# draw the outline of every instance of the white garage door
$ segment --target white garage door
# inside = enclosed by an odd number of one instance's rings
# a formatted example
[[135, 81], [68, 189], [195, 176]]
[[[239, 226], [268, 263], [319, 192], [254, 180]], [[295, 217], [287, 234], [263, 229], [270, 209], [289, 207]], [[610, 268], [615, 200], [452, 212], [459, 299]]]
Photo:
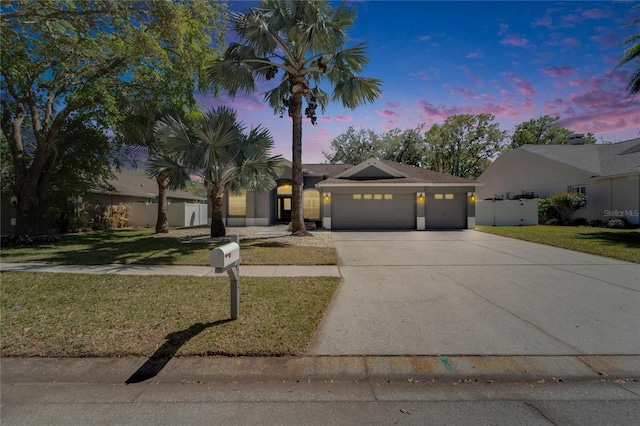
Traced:
[[428, 194], [426, 206], [426, 229], [462, 229], [466, 228], [466, 193], [442, 193], [438, 194]]
[[380, 193], [334, 194], [332, 201], [332, 228], [337, 230], [358, 229], [416, 229], [416, 221], [415, 194], [388, 194]]

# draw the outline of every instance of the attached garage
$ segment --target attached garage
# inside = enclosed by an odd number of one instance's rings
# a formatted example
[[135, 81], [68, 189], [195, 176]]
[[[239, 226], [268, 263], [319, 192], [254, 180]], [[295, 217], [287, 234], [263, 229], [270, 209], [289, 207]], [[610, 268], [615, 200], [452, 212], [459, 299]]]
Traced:
[[386, 193], [381, 192], [360, 192], [348, 194], [335, 194], [333, 198], [332, 213], [333, 217], [332, 228], [337, 230], [356, 229], [416, 229], [416, 223], [415, 194], [400, 194]]
[[473, 225], [475, 212], [473, 197], [467, 196], [474, 193], [478, 183], [467, 179], [389, 161], [370, 159], [337, 174], [316, 184], [322, 195], [322, 223], [324, 228], [337, 230], [396, 229], [400, 230], [413, 229], [464, 229]]
[[426, 229], [463, 229], [467, 227], [466, 200], [466, 192], [464, 193], [436, 193], [428, 195], [425, 205], [426, 209]]

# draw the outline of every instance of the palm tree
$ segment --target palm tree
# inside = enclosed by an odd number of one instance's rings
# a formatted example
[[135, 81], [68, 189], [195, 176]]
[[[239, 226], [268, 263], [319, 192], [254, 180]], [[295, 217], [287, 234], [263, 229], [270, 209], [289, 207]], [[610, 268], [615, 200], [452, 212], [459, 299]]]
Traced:
[[179, 162], [175, 155], [170, 154], [156, 139], [154, 132], [154, 127], [160, 118], [168, 114], [183, 117], [182, 111], [178, 108], [169, 107], [157, 108], [147, 101], [139, 101], [132, 106], [130, 119], [123, 130], [125, 139], [146, 151], [149, 157], [147, 163], [146, 172], [149, 177], [155, 178], [158, 186], [158, 209], [155, 233], [169, 233], [167, 210], [167, 190], [184, 189], [190, 179], [184, 168], [179, 166]]
[[[213, 85], [223, 87], [233, 99], [238, 92], [250, 93], [256, 90], [257, 82], [273, 79], [280, 70], [282, 74], [278, 85], [264, 93], [265, 100], [281, 117], [286, 111], [292, 119], [292, 170], [293, 188], [292, 211], [292, 234], [297, 235], [306, 235], [303, 218], [302, 199], [303, 178], [302, 173], [302, 108], [304, 99], [307, 105], [305, 114], [312, 124], [316, 124], [316, 109], [319, 104], [323, 112], [329, 101], [341, 101], [345, 107], [354, 108], [366, 102], [373, 102], [381, 93], [379, 79], [358, 77], [368, 59], [365, 55], [365, 44], [344, 48], [347, 37], [345, 30], [353, 26], [356, 10], [345, 2], [333, 10], [327, 0], [306, 1], [289, 0], [263, 0], [258, 8], [251, 9], [246, 13], [232, 13], [231, 18], [235, 31], [240, 38], [240, 42], [231, 44], [223, 57], [212, 64], [206, 72]], [[333, 89], [331, 96], [318, 85], [327, 81]]]
[[[636, 42], [630, 48], [624, 51], [623, 57], [617, 67], [620, 67], [630, 62], [635, 61], [637, 67], [632, 74], [628, 87], [630, 94], [636, 94], [640, 92], [640, 33], [636, 33], [626, 38], [622, 44], [626, 44]], [[638, 18], [629, 23], [628, 25], [636, 25], [640, 24], [640, 18]], [[636, 8], [640, 7], [638, 4]]]
[[282, 170], [282, 156], [268, 156], [273, 146], [273, 140], [268, 130], [259, 127], [251, 129], [248, 135], [244, 133], [244, 125], [238, 122], [235, 111], [223, 106], [207, 113], [203, 118], [192, 123], [170, 116], [166, 116], [159, 120], [155, 127], [155, 135], [167, 148], [170, 153], [180, 154], [180, 161], [173, 164], [166, 162], [158, 162], [158, 166], [163, 166], [165, 171], [178, 174], [187, 173], [187, 169], [201, 175], [207, 188], [207, 193], [212, 209], [211, 237], [225, 236], [226, 232], [222, 218], [222, 211], [225, 189], [237, 194], [244, 190], [253, 190], [257, 192], [267, 192], [276, 186], [275, 178]]

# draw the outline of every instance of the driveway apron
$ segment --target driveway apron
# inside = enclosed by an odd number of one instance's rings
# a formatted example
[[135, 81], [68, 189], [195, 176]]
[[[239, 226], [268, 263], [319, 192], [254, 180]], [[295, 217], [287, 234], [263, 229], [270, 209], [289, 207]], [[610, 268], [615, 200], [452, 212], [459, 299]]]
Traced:
[[458, 231], [362, 232], [333, 232], [343, 280], [306, 352], [310, 355], [640, 355], [640, 265], [608, 258], [468, 230]]

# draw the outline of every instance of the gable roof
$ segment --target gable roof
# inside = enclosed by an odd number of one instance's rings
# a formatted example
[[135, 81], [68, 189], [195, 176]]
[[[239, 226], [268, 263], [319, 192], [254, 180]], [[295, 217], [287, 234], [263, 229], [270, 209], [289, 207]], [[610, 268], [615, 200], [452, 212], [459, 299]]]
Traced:
[[559, 145], [523, 145], [512, 152], [524, 151], [584, 171], [594, 177], [607, 177], [640, 173], [640, 137], [626, 141], [612, 144]]
[[[158, 187], [155, 179], [151, 179], [143, 173], [125, 169], [118, 171], [114, 169], [113, 172], [115, 177], [99, 187], [89, 191], [98, 194], [111, 194], [125, 196], [151, 198], [156, 198], [158, 195]], [[182, 190], [170, 190], [166, 193], [168, 198], [184, 200], [191, 200], [206, 201], [206, 198], [200, 197]]]
[[445, 186], [456, 185], [479, 186], [479, 182], [447, 174], [386, 160], [369, 159], [319, 183], [319, 187], [325, 186], [346, 185], [387, 185], [391, 184], [400, 186], [404, 185], [415, 186], [436, 186], [441, 185]]

